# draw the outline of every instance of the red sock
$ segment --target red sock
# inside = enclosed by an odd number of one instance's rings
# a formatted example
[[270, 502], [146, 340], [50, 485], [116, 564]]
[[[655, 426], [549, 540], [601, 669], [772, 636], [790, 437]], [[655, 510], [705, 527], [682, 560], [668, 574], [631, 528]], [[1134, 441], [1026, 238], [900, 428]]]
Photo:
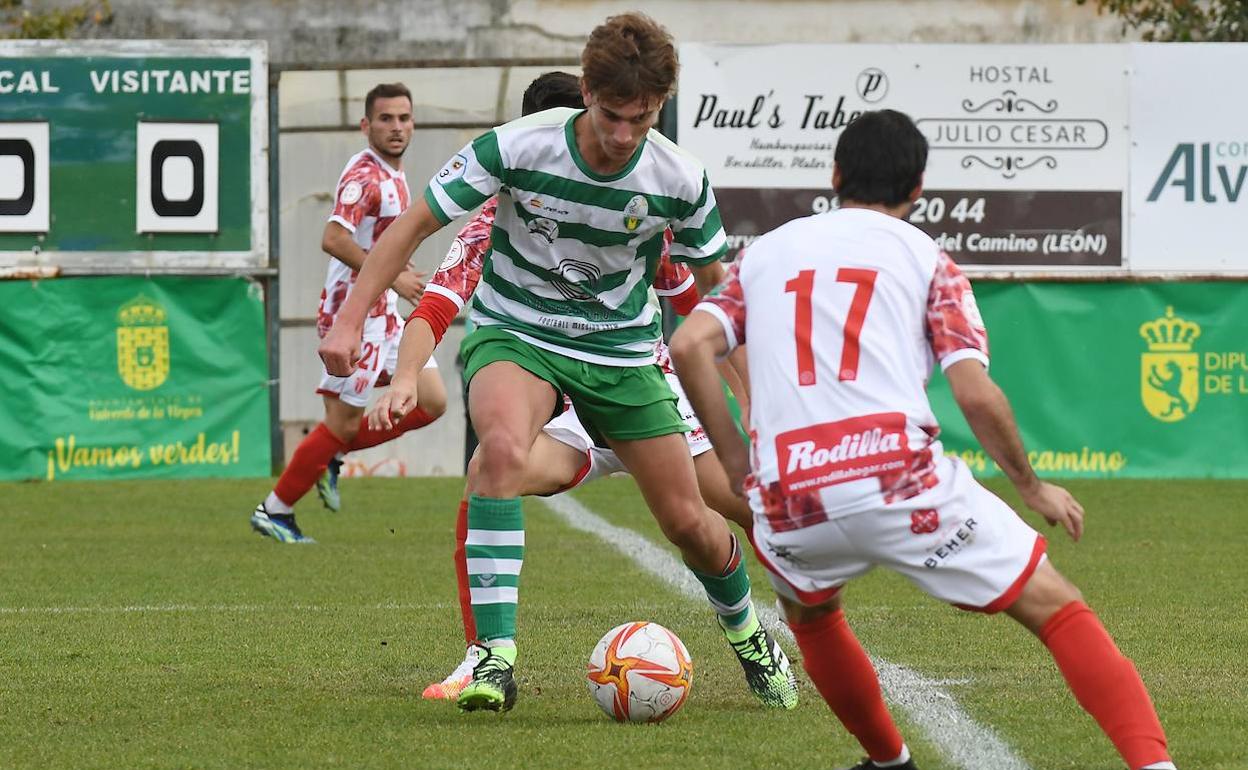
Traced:
[[869, 658], [849, 626], [841, 609], [807, 623], [790, 625], [802, 653], [804, 667], [825, 701], [841, 722], [858, 740], [873, 761], [880, 762], [892, 761], [901, 755], [904, 744], [902, 738], [886, 708], [876, 672]]
[[320, 423], [300, 443], [274, 488], [274, 493], [282, 502], [292, 506], [308, 492], [325, 471], [328, 464], [338, 452], [345, 451], [346, 445], [329, 431], [324, 423]]
[[417, 407], [407, 414], [400, 422], [390, 429], [382, 429], [374, 430], [369, 427], [367, 417], [362, 417], [357, 435], [348, 447], [349, 451], [354, 451], [369, 448], [389, 441], [407, 432], [427, 425], [436, 419]]
[[1080, 705], [1091, 714], [1111, 740], [1129, 767], [1134, 769], [1169, 760], [1166, 738], [1146, 689], [1133, 663], [1121, 653], [1093, 611], [1080, 601], [1073, 601], [1062, 608], [1045, 623], [1040, 632], [1040, 639], [1050, 650], [1061, 672]]
[[473, 616], [466, 561], [466, 544], [468, 524], [467, 519], [468, 501], [466, 495], [460, 502], [456, 523], [456, 548], [454, 554], [454, 558], [459, 602], [466, 643], [471, 643], [477, 640], [475, 621]]

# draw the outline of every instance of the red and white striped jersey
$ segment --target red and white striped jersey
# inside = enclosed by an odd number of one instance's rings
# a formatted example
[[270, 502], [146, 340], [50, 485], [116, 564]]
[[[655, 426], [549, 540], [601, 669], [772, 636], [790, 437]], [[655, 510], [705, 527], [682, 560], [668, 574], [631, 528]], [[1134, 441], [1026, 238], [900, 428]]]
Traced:
[[[404, 173], [391, 167], [370, 149], [365, 149], [348, 160], [336, 186], [335, 202], [329, 221], [338, 223], [352, 233], [353, 240], [366, 252], [371, 250], [384, 231], [410, 204], [411, 197]], [[318, 312], [318, 332], [322, 337], [327, 333], [357, 276], [356, 272], [339, 260], [331, 256]], [[396, 333], [403, 326], [397, 312], [397, 293], [387, 288], [370, 310], [368, 324], [384, 323], [387, 337]]]
[[716, 292], [697, 306], [720, 320], [731, 347], [747, 343], [752, 403], [753, 449], [751, 491], [777, 531], [807, 526], [835, 517], [901, 503], [936, 484], [935, 463], [940, 457], [939, 428], [924, 391], [934, 363], [943, 369], [966, 357], [988, 363], [987, 336], [969, 281], [927, 235], [906, 222], [874, 210], [850, 208], [795, 220], [756, 240]]
[[[413, 317], [422, 317], [429, 323], [439, 341], [450, 322], [471, 298], [481, 279], [486, 255], [489, 251], [491, 234], [498, 202], [494, 196], [486, 202], [479, 213], [462, 228], [449, 249], [446, 257], [430, 281]], [[669, 298], [678, 312], [682, 309], [686, 315], [696, 302], [696, 289], [691, 269], [685, 263], [672, 263], [668, 253], [673, 234], [669, 229], [665, 235], [662, 257], [652, 284], [656, 294]], [[665, 344], [660, 340], [657, 344], [658, 363], [665, 372], [673, 372]]]

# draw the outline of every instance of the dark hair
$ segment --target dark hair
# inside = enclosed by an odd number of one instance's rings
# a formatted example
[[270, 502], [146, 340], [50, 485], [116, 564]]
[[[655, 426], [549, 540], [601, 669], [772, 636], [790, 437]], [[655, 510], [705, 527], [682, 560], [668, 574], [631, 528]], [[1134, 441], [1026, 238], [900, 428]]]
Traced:
[[928, 145], [926, 138], [906, 114], [892, 110], [866, 111], [851, 122], [841, 133], [834, 154], [835, 163], [840, 173], [840, 185], [834, 190], [839, 199], [864, 204], [880, 204], [894, 206], [907, 202], [911, 193], [921, 182], [927, 159]]
[[365, 117], [371, 119], [374, 104], [378, 98], [406, 97], [411, 105], [413, 101], [411, 92], [403, 83], [381, 83], [370, 90], [365, 97]]
[[534, 80], [525, 90], [522, 100], [522, 115], [528, 115], [537, 112], [558, 107], [584, 108], [578, 77], [569, 73], [558, 71], [551, 71], [543, 74]]
[[677, 53], [670, 34], [659, 24], [644, 14], [632, 12], [610, 17], [592, 31], [581, 56], [582, 77], [587, 89], [599, 99], [614, 103], [630, 102], [640, 98], [650, 102], [662, 102], [673, 93], [679, 69]]

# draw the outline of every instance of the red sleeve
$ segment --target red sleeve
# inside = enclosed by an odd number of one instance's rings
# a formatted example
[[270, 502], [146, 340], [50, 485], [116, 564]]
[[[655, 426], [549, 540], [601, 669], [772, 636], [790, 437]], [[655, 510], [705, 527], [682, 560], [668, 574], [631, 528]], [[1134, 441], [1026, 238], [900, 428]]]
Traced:
[[380, 206], [380, 190], [375, 169], [365, 163], [356, 163], [343, 174], [335, 194], [335, 204], [330, 217], [330, 221], [337, 221], [353, 233], [365, 216], [376, 216]]
[[422, 318], [431, 326], [435, 339], [435, 346], [440, 342], [450, 324], [458, 313], [459, 309], [453, 301], [440, 294], [426, 292], [421, 298], [418, 305], [408, 318], [408, 322], [415, 318]]
[[696, 309], [709, 312], [717, 318], [723, 326], [730, 350], [738, 346], [746, 343], [746, 309], [743, 291], [739, 276], [741, 261], [739, 258], [729, 269], [723, 281], [697, 305]]
[[663, 252], [653, 284], [656, 294], [669, 299], [672, 308], [678, 315], [687, 316], [699, 302], [697, 290], [691, 269], [685, 263], [673, 263], [670, 258], [670, 246], [672, 239], [671, 229], [664, 232]]
[[987, 332], [980, 314], [970, 282], [947, 254], [941, 252], [931, 283], [926, 314], [927, 334], [932, 352], [943, 369], [963, 358], [975, 358], [987, 365], [989, 352]]
[[430, 281], [430, 287], [439, 287], [442, 291], [434, 290], [450, 301], [457, 302], [457, 309], [467, 303], [474, 292], [481, 278], [485, 257], [490, 247], [490, 235], [497, 207], [497, 198], [491, 198], [477, 215], [467, 222], [452, 243], [444, 260]]
[[686, 316], [690, 314], [699, 302], [699, 298], [696, 285], [690, 284], [685, 290], [678, 294], [668, 298], [671, 306], [674, 312], [681, 316]]

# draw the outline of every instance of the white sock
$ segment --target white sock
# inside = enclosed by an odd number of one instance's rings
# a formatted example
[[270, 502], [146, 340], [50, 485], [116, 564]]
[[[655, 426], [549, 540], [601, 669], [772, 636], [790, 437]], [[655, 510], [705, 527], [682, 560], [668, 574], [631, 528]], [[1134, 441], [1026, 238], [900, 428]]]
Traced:
[[1153, 763], [1142, 768], [1139, 770], [1177, 770], [1175, 763], [1168, 761]]
[[877, 767], [885, 768], [902, 766], [910, 760], [911, 756], [908, 747], [903, 743], [901, 752], [897, 758], [883, 763], [872, 760], [872, 763]]
[[485, 642], [485, 646], [488, 648], [506, 648], [508, 647], [515, 648], [516, 644], [514, 639], [496, 639]]
[[293, 513], [293, 507], [282, 501], [274, 492], [270, 492], [264, 502], [264, 507], [267, 512], [272, 514], [287, 515]]

